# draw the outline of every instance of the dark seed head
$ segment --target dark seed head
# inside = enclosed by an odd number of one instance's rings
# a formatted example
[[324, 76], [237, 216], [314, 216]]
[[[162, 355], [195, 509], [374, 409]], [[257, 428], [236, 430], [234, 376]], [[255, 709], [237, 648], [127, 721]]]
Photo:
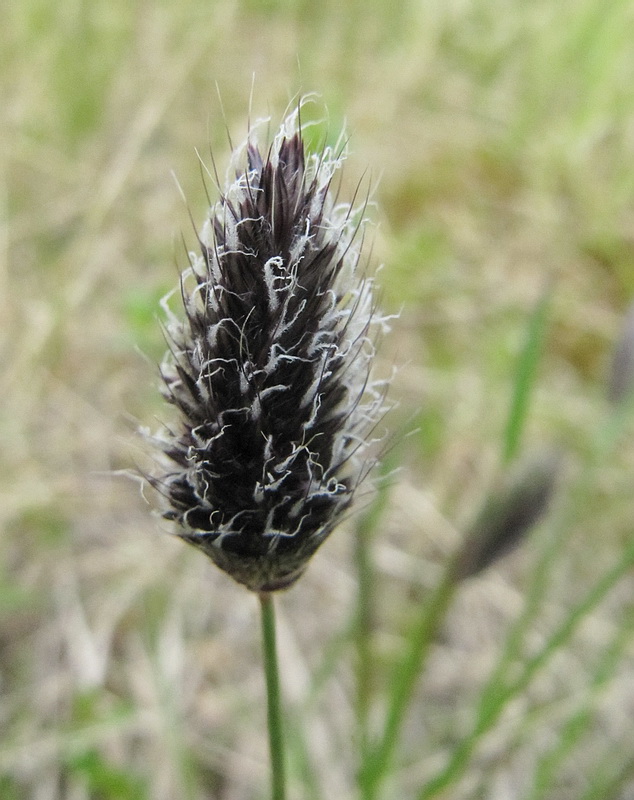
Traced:
[[482, 572], [517, 546], [546, 513], [554, 493], [561, 462], [559, 454], [546, 451], [525, 464], [512, 477], [502, 491], [490, 498], [468, 533], [454, 565], [455, 580], [462, 580]]
[[164, 517], [176, 521], [180, 537], [204, 551], [222, 569], [255, 592], [287, 588], [302, 574], [307, 562], [349, 508], [358, 485], [372, 466], [368, 453], [370, 435], [383, 410], [383, 388], [370, 380], [375, 332], [385, 321], [374, 314], [371, 279], [357, 277], [362, 221], [350, 204], [336, 204], [329, 186], [343, 159], [327, 147], [319, 154], [306, 154], [297, 112], [286, 119], [268, 149], [261, 151], [253, 131], [244, 147], [234, 153], [235, 177], [210, 211], [199, 238], [200, 254], [190, 254], [190, 267], [182, 274], [180, 289], [186, 314], [181, 318], [168, 310], [169, 351], [161, 367], [165, 398], [178, 409], [179, 427], [156, 438], [166, 458], [166, 471], [149, 479], [165, 500]]

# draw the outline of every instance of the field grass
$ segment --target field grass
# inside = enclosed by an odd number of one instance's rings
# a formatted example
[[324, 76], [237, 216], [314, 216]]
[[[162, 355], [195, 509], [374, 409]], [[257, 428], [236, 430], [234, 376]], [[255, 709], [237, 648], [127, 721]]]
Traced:
[[[0, 416], [0, 796], [9, 800], [257, 800], [268, 796], [266, 721], [256, 601], [195, 552], [169, 536], [134, 483], [115, 474], [146, 458], [137, 426], [156, 428], [165, 417], [155, 364], [164, 350], [158, 303], [185, 260], [180, 234], [194, 246], [189, 217], [174, 175], [199, 226], [208, 206], [196, 151], [225, 169], [230, 150], [227, 138], [244, 139], [249, 115], [279, 118], [300, 93], [316, 92], [320, 131], [335, 137], [345, 122], [351, 150], [343, 189], [350, 198], [359, 179], [369, 175], [377, 225], [373, 248], [385, 311], [401, 314], [381, 349], [381, 371], [397, 366], [389, 426], [399, 433], [387, 467], [401, 466], [376, 501], [333, 534], [296, 587], [278, 598], [278, 635], [287, 723], [289, 798], [500, 800], [627, 800], [634, 791], [634, 587], [634, 462], [632, 402], [608, 400], [613, 353], [634, 291], [634, 2], [630, 0], [358, 2], [270, 0], [154, 2], [25, 0], [4, 6], [0, 58], [0, 311], [1, 409]], [[558, 452], [556, 494], [548, 512], [518, 548], [476, 575], [456, 583], [449, 569], [471, 531], [486, 535], [480, 512], [513, 478]]]

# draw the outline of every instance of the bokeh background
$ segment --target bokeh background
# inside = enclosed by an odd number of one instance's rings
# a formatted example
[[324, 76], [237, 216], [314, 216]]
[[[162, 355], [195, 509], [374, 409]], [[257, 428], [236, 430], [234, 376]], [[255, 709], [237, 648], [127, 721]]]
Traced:
[[[390, 796], [411, 798], [441, 767], [473, 719], [474, 700], [524, 603], [539, 552], [558, 536], [526, 645], [536, 647], [632, 541], [634, 458], [631, 424], [607, 402], [612, 353], [634, 290], [634, 8], [633, 0], [407, 0], [403, 1], [181, 0], [177, 3], [83, 0], [3, 2], [0, 62], [0, 358], [2, 362], [0, 422], [0, 795], [8, 800], [172, 798], [243, 800], [267, 796], [266, 741], [256, 602], [198, 554], [167, 535], [136, 483], [116, 474], [147, 458], [137, 427], [157, 428], [170, 415], [159, 398], [156, 364], [164, 350], [158, 301], [172, 287], [194, 237], [175, 175], [197, 226], [208, 208], [197, 151], [208, 165], [210, 147], [222, 174], [230, 152], [227, 134], [240, 143], [251, 119], [270, 114], [274, 125], [302, 93], [318, 93], [313, 113], [326, 137], [346, 126], [351, 141], [344, 188], [349, 198], [364, 174], [372, 185], [373, 253], [385, 311], [399, 314], [378, 366], [387, 374], [395, 362], [393, 430], [414, 432], [396, 448], [403, 468], [393, 479], [374, 549], [379, 597], [376, 625], [378, 668], [401, 652], [404, 628], [500, 477], [511, 400], [534, 309], [545, 302], [528, 412], [515, 457], [554, 448], [565, 454], [551, 520], [513, 555], [463, 586], [449, 612], [413, 704]], [[634, 731], [632, 571], [622, 578], [475, 749], [446, 798], [632, 798], [631, 742]], [[352, 519], [327, 542], [298, 586], [281, 598], [279, 628], [286, 701], [301, 717], [312, 766], [312, 784], [295, 757], [291, 771], [295, 797], [354, 797], [352, 675], [342, 634], [355, 593]], [[569, 719], [583, 718], [567, 752], [550, 768], [547, 759]], [[317, 693], [314, 675], [326, 664], [324, 680]]]

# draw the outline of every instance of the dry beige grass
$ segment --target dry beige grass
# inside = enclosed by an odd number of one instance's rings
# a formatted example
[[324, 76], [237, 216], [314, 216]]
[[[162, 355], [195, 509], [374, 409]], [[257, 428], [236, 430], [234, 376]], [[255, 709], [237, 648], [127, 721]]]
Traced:
[[[632, 240], [634, 61], [623, 35], [634, 13], [631, 1], [613, 5], [598, 24], [600, 4], [431, 4], [235, 2], [125, 5], [63, 2], [53, 7], [31, 0], [8, 12], [2, 66], [0, 173], [3, 215], [0, 252], [2, 394], [0, 472], [0, 793], [8, 798], [210, 798], [242, 800], [264, 796], [267, 772], [256, 610], [254, 600], [185, 546], [165, 535], [134, 483], [110, 474], [143, 457], [134, 429], [164, 417], [153, 363], [163, 351], [155, 301], [174, 284], [182, 230], [190, 240], [188, 215], [169, 173], [175, 172], [198, 224], [207, 206], [194, 149], [212, 147], [219, 166], [226, 163], [225, 123], [236, 139], [245, 132], [252, 80], [255, 111], [279, 116], [297, 91], [319, 91], [336, 130], [345, 116], [352, 136], [349, 188], [370, 165], [379, 212], [374, 260], [384, 262], [385, 305], [403, 312], [382, 358], [403, 364], [392, 391], [401, 404], [395, 426], [422, 406], [421, 433], [410, 438], [375, 550], [380, 591], [377, 643], [379, 668], [402, 648], [403, 623], [432, 585], [496, 476], [514, 369], [527, 319], [547, 277], [554, 279], [551, 322], [525, 437], [526, 448], [559, 445], [569, 453], [553, 524], [522, 552], [465, 586], [456, 598], [407, 722], [402, 768], [393, 774], [394, 796], [413, 798], [470, 726], [476, 696], [524, 603], [536, 556], [554, 530], [566, 531], [539, 614], [528, 632], [527, 649], [537, 650], [559, 618], [632, 539], [634, 454], [630, 425], [616, 446], [602, 449], [600, 434], [606, 424], [605, 377], [623, 311], [634, 288]], [[601, 769], [626, 769], [634, 705], [630, 574], [504, 714], [446, 798], [580, 798]], [[280, 601], [280, 645], [288, 706], [301, 709], [326, 646], [338, 633], [355, 596], [350, 521], [319, 553], [304, 580]], [[302, 720], [322, 797], [352, 798], [354, 705], [350, 659], [343, 658]], [[588, 708], [592, 723], [542, 796], [529, 793], [537, 763], [558, 742], [563, 722], [577, 708]], [[593, 688], [594, 666], [619, 634], [624, 639], [610, 680]], [[296, 761], [292, 797], [302, 795]], [[630, 797], [625, 779], [612, 797]]]

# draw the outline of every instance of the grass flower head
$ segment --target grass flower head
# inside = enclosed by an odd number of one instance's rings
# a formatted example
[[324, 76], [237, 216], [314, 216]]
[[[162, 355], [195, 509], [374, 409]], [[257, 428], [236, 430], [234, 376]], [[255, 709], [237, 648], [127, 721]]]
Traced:
[[375, 312], [372, 279], [358, 274], [365, 208], [339, 202], [331, 186], [343, 160], [342, 149], [324, 147], [320, 153], [307, 153], [302, 134], [300, 107], [286, 118], [266, 150], [258, 144], [259, 124], [252, 129], [244, 145], [234, 151], [228, 180], [199, 235], [200, 253], [190, 254], [190, 267], [181, 275], [180, 290], [186, 314], [179, 316], [168, 310], [167, 333], [170, 347], [161, 368], [165, 396], [179, 411], [178, 427], [157, 437], [168, 467], [150, 479], [165, 499], [164, 516], [177, 522], [179, 536], [204, 551], [221, 569], [254, 591], [264, 592], [288, 587], [302, 574], [309, 559], [350, 507], [357, 488], [373, 465], [370, 437], [384, 409], [384, 386], [370, 377], [376, 334], [386, 321]]

